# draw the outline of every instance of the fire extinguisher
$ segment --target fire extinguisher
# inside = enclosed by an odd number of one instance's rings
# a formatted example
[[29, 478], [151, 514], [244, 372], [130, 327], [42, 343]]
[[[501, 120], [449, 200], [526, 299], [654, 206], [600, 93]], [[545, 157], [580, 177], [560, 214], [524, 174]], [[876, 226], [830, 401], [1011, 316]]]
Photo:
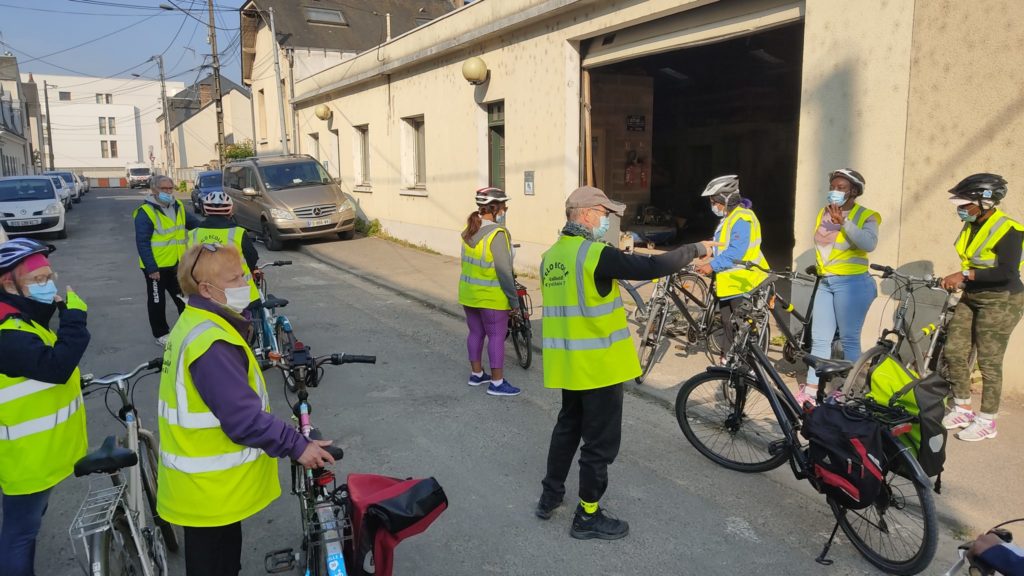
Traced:
[[633, 185], [635, 165], [627, 165], [625, 172], [625, 184], [628, 186]]

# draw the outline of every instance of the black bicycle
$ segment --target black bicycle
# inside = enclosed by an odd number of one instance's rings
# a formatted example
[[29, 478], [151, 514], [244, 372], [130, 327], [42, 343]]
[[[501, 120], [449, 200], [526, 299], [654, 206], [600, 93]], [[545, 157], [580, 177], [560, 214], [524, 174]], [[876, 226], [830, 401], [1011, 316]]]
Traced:
[[526, 287], [516, 280], [515, 284], [519, 305], [520, 314], [509, 316], [507, 339], [511, 339], [517, 358], [518, 364], [524, 369], [528, 369], [532, 362], [532, 328], [530, 320], [532, 315], [532, 301]]
[[[726, 468], [747, 473], [769, 471], [788, 461], [796, 478], [808, 480], [821, 492], [820, 485], [809, 463], [806, 447], [798, 435], [812, 406], [800, 406], [760, 346], [756, 345], [766, 312], [747, 305], [740, 315], [743, 321], [724, 367], [712, 367], [686, 381], [679, 390], [675, 406], [677, 422], [689, 442], [704, 456]], [[826, 498], [837, 523], [818, 560], [822, 564], [832, 563], [825, 557], [840, 526], [861, 554], [876, 567], [894, 574], [915, 574], [927, 567], [934, 555], [937, 543], [937, 522], [930, 482], [912, 453], [896, 436], [908, 429], [914, 418], [900, 407], [881, 406], [869, 400], [848, 402], [844, 408], [883, 424], [885, 450], [891, 467], [876, 503], [860, 510], [848, 509]], [[849, 361], [825, 359], [807, 355], [802, 360], [816, 370], [823, 384], [818, 390], [818, 403], [824, 402], [826, 386], [831, 379], [843, 377], [853, 367]]]

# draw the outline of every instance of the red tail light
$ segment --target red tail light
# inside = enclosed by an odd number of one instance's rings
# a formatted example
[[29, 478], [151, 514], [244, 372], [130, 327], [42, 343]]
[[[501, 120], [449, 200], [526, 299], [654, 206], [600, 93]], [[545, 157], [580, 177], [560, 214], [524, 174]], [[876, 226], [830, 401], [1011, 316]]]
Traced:
[[904, 434], [909, 433], [912, 429], [912, 423], [904, 423], [895, 426], [891, 428], [891, 433], [895, 436], [900, 436]]

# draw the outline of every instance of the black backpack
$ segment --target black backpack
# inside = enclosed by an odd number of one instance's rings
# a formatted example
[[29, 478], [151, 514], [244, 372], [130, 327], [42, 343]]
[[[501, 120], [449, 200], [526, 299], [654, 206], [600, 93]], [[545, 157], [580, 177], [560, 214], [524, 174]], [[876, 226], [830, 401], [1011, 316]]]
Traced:
[[805, 419], [802, 433], [809, 442], [808, 455], [810, 466], [816, 480], [816, 487], [840, 505], [850, 509], [861, 509], [872, 505], [880, 495], [885, 476], [888, 472], [888, 463], [884, 450], [881, 424], [857, 414], [848, 412], [840, 404], [823, 404], [816, 407]]

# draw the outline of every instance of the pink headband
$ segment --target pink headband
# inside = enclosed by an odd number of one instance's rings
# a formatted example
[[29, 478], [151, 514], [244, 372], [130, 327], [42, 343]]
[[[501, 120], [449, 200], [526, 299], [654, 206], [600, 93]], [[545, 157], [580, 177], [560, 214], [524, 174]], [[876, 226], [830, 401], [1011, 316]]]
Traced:
[[29, 256], [22, 262], [23, 272], [28, 273], [32, 272], [40, 268], [50, 266], [50, 264], [46, 256], [40, 253], [36, 253]]

